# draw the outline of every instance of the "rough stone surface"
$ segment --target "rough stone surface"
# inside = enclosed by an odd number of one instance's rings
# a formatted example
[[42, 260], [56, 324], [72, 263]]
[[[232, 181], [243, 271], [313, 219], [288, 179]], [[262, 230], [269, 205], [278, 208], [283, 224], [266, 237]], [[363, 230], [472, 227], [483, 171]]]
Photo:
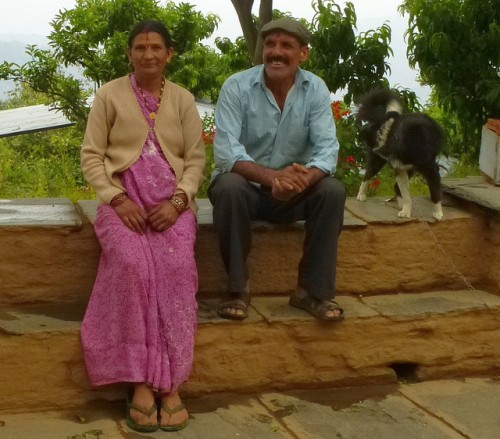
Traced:
[[[402, 438], [419, 439], [423, 438], [438, 439], [492, 439], [497, 437], [500, 429], [499, 380], [483, 379], [447, 380], [416, 384], [301, 391], [240, 395], [232, 393], [205, 396], [200, 398], [183, 398], [190, 413], [189, 427], [172, 436], [185, 439], [333, 439], [397, 439]], [[29, 438], [46, 439], [62, 438], [75, 439], [115, 439], [147, 437], [152, 438], [165, 438], [165, 433], [160, 431], [143, 435], [133, 432], [126, 426], [124, 402], [113, 403], [97, 402], [73, 409], [49, 412], [12, 414], [0, 413], [0, 434], [3, 439], [25, 439]]]
[[470, 177], [454, 179], [448, 178], [442, 180], [443, 191], [463, 199], [467, 200], [498, 212], [500, 212], [500, 187], [496, 186], [490, 182], [483, 176], [473, 176], [475, 177]]
[[[409, 365], [413, 376], [424, 380], [481, 373], [491, 375], [500, 373], [500, 305], [498, 297], [481, 291], [478, 300], [465, 300], [465, 292], [421, 293], [419, 301], [409, 296], [408, 301], [418, 308], [417, 312], [402, 305], [399, 297], [394, 296], [359, 299], [340, 296], [337, 301], [345, 309], [346, 320], [336, 323], [318, 321], [305, 312], [288, 307], [286, 297], [256, 298], [252, 301], [249, 318], [241, 323], [215, 317], [215, 300], [201, 300], [193, 370], [190, 380], [182, 389], [186, 396], [228, 391], [251, 392], [276, 389], [337, 387], [395, 383], [398, 377], [398, 365]], [[2, 360], [0, 367], [0, 411], [72, 407], [97, 399], [113, 399], [123, 391], [123, 386], [115, 386], [91, 392], [87, 383], [79, 336], [79, 325], [85, 308], [85, 303], [61, 307], [34, 305], [2, 309], [0, 313], [0, 349]], [[488, 310], [477, 305], [480, 301], [488, 304]]]
[[397, 438], [420, 439], [426, 437], [434, 439], [458, 439], [463, 438], [451, 428], [428, 417], [426, 413], [410, 402], [398, 395], [388, 395], [379, 401], [370, 399], [358, 402], [345, 409], [335, 410], [331, 406], [305, 402], [297, 397], [279, 394], [265, 394], [263, 397], [264, 403], [269, 410], [285, 413], [282, 422], [301, 439], [338, 438]]
[[[200, 202], [200, 228], [196, 250], [200, 274], [200, 316], [192, 378], [182, 391], [191, 396], [220, 391], [243, 391], [395, 383], [398, 378], [414, 377], [425, 380], [482, 373], [500, 374], [499, 315], [500, 273], [500, 215], [495, 211], [446, 200], [444, 222], [424, 221], [430, 213], [428, 200], [417, 198], [415, 203], [424, 214], [420, 219], [398, 220], [395, 207], [376, 199], [362, 203], [348, 199], [344, 229], [341, 236], [337, 282], [339, 303], [345, 310], [346, 320], [333, 325], [315, 320], [306, 313], [287, 306], [288, 295], [294, 290], [303, 237], [303, 226], [299, 223], [282, 227], [258, 222], [254, 227], [254, 248], [250, 257], [252, 301], [249, 318], [243, 322], [231, 322], [218, 318], [215, 312], [216, 300], [225, 289], [225, 277], [211, 220], [210, 206]], [[96, 202], [81, 202], [72, 207], [67, 201], [44, 200], [41, 210], [62, 209], [70, 222], [55, 218], [53, 223], [13, 219], [0, 223], [0, 387], [0, 411], [68, 407], [101, 398], [113, 399], [124, 392], [120, 385], [91, 393], [86, 378], [79, 338], [79, 326], [93, 282], [100, 251], [92, 226]], [[23, 201], [22, 206], [30, 206], [29, 201]], [[30, 205], [37, 207], [39, 199]]]
[[[500, 255], [500, 217], [457, 207], [450, 201], [445, 208], [445, 221], [437, 222], [397, 218], [395, 207], [379, 199], [370, 199], [364, 203], [348, 199], [344, 228], [340, 238], [337, 274], [337, 294], [370, 295], [427, 291], [431, 289], [461, 289], [469, 283], [475, 287], [500, 292], [500, 267], [495, 262]], [[0, 304], [27, 303], [42, 301], [79, 301], [89, 297], [101, 252], [92, 227], [97, 205], [95, 201], [80, 201], [69, 216], [81, 215], [81, 226], [60, 226], [56, 220], [52, 228], [35, 223], [0, 225], [0, 279]], [[250, 285], [253, 295], [289, 294], [295, 289], [298, 264], [301, 256], [304, 234], [303, 225], [274, 226], [263, 222], [255, 224], [253, 238], [254, 245], [248, 261], [251, 274]], [[211, 208], [207, 200], [200, 200], [198, 214], [200, 225], [196, 247], [196, 256], [199, 272], [199, 294], [203, 297], [219, 297], [226, 289], [227, 278], [220, 256], [215, 232], [211, 223]], [[424, 198], [415, 198], [415, 204], [421, 211], [430, 212], [430, 202]], [[41, 205], [46, 206], [54, 200], [40, 200]], [[63, 202], [64, 209], [72, 207]]]
[[75, 210], [72, 203], [69, 199], [59, 198], [51, 199], [24, 199], [0, 200], [0, 227], [38, 226], [45, 227], [71, 226], [76, 227], [81, 226], [82, 220]]
[[492, 439], [500, 436], [500, 380], [485, 380], [477, 378], [468, 378], [461, 381], [444, 381], [437, 384], [433, 382], [420, 383], [416, 386], [406, 385], [400, 389], [401, 393], [418, 406], [433, 413], [436, 417], [451, 425], [465, 437], [477, 439]]
[[8, 227], [0, 227], [0, 306], [15, 303], [29, 303], [42, 301], [57, 302], [66, 302], [80, 300], [89, 296], [95, 277], [100, 250], [92, 228], [87, 226], [77, 227], [65, 227], [12, 226]]

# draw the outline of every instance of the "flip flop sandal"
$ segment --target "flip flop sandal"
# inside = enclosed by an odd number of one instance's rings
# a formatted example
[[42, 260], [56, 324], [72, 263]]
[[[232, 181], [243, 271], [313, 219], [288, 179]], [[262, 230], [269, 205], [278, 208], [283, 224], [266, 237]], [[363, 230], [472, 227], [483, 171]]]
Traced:
[[[184, 429], [188, 424], [189, 418], [183, 422], [179, 424], [167, 425], [165, 426], [160, 424], [159, 428], [163, 431], [171, 432], [176, 431], [178, 431]], [[181, 403], [175, 407], [171, 409], [165, 404], [161, 405], [161, 410], [165, 411], [168, 415], [172, 415], [179, 412], [185, 408], [185, 404]]]
[[[248, 313], [249, 295], [245, 293], [231, 293], [228, 300], [221, 301], [218, 306], [217, 311], [218, 316], [222, 318], [236, 320], [243, 320], [248, 317]], [[242, 312], [237, 314], [227, 311], [228, 308], [233, 308]]]
[[127, 396], [127, 409], [126, 422], [129, 427], [135, 431], [148, 433], [157, 431], [159, 427], [159, 423], [153, 424], [139, 424], [132, 418], [130, 414], [130, 410], [133, 409], [148, 417], [148, 418], [157, 411], [157, 406], [155, 403], [148, 409], [137, 405], [132, 402], [134, 392], [131, 388]]
[[[344, 319], [343, 310], [334, 300], [320, 300], [308, 295], [302, 298], [294, 295], [290, 297], [289, 302], [290, 305], [297, 308], [302, 309], [308, 312], [313, 316], [319, 319], [327, 321], [339, 321]], [[327, 316], [327, 311], [334, 311], [337, 310], [341, 313], [337, 316], [331, 317]]]

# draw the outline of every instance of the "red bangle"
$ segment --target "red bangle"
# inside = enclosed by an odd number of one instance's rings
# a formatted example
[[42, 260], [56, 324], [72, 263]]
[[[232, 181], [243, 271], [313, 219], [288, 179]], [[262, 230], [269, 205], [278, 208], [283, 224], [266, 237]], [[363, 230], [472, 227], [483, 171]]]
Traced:
[[109, 204], [112, 206], [110, 207], [117, 207], [128, 199], [128, 196], [124, 193], [119, 193], [112, 198]]

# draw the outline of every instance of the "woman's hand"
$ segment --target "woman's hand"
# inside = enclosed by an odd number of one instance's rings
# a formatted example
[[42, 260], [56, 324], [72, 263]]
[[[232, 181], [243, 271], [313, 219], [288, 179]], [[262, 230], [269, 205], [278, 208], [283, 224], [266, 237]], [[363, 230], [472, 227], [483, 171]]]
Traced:
[[127, 199], [114, 208], [116, 212], [122, 221], [129, 229], [138, 233], [142, 235], [146, 231], [147, 225], [147, 219], [148, 217], [145, 211], [138, 205], [130, 199]]
[[165, 201], [151, 209], [148, 213], [149, 222], [152, 228], [157, 232], [161, 232], [167, 229], [173, 225], [177, 220], [180, 214], [173, 205], [169, 201]]

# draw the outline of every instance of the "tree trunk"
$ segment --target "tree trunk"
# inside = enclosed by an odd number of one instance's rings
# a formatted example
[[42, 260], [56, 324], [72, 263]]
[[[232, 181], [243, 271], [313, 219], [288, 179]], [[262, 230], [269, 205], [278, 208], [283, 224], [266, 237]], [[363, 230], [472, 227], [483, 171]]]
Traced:
[[252, 15], [252, 9], [254, 0], [231, 0], [239, 19], [240, 24], [249, 54], [255, 65], [262, 63], [262, 41], [260, 41], [259, 34], [261, 27], [272, 19], [272, 10], [273, 0], [261, 0], [260, 2], [258, 24], [254, 23]]

